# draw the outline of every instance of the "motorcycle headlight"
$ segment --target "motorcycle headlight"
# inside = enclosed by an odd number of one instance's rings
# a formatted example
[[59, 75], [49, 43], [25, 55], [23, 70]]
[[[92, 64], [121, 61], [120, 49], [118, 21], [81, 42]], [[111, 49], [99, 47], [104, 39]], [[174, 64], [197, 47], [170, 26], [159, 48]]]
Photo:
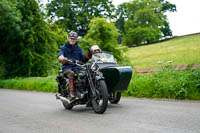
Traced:
[[92, 67], [91, 68], [92, 71], [96, 71], [97, 70], [97, 66], [95, 65]]

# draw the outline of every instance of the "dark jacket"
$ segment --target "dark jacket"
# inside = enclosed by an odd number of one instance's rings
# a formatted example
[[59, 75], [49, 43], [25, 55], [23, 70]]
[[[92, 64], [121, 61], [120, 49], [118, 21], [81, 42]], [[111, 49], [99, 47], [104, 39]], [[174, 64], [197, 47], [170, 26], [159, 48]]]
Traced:
[[[77, 60], [82, 62], [86, 62], [87, 60], [82, 49], [81, 48], [77, 43], [73, 45], [70, 45], [68, 41], [66, 44], [61, 47], [60, 51], [58, 56], [61, 56], [62, 55], [67, 58], [73, 60]], [[63, 64], [62, 66], [62, 70], [65, 71], [67, 69], [75, 70], [79, 70], [81, 68], [78, 66], [74, 65], [70, 63], [66, 63], [68, 64]]]

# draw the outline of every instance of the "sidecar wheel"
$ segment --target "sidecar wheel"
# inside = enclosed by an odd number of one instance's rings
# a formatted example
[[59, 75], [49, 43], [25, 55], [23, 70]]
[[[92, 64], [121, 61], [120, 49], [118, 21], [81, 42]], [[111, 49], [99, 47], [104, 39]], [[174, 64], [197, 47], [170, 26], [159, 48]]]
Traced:
[[65, 109], [70, 110], [73, 108], [73, 105], [69, 104], [63, 103], [63, 107], [64, 105]]
[[91, 101], [93, 110], [97, 113], [99, 114], [103, 114], [105, 111], [107, 107], [108, 103], [108, 93], [106, 84], [104, 80], [99, 80], [98, 82], [97, 80], [96, 93], [97, 97], [94, 99], [93, 97]]
[[109, 98], [110, 103], [115, 104], [116, 104], [120, 101], [121, 97], [121, 92], [113, 92]]

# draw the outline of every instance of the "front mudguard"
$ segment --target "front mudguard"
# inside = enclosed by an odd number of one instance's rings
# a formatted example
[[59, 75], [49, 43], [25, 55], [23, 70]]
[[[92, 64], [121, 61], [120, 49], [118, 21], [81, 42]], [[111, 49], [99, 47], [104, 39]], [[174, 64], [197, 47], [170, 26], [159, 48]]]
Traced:
[[98, 75], [99, 76], [95, 76], [95, 78], [97, 81], [106, 79], [102, 76]]

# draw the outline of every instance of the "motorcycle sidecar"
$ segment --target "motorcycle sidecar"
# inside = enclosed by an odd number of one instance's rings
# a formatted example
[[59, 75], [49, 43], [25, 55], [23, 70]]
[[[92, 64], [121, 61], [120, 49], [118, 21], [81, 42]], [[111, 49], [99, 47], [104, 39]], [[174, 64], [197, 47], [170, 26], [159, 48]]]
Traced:
[[110, 93], [117, 92], [115, 91], [120, 92], [127, 90], [128, 86], [132, 76], [132, 68], [129, 66], [124, 66], [122, 67], [108, 67], [101, 69], [102, 74], [103, 73], [107, 86], [109, 94]]
[[97, 54], [100, 54], [97, 56], [101, 58], [101, 60], [98, 64], [99, 67], [101, 71], [102, 72], [105, 79], [106, 84], [108, 89], [109, 97], [109, 101], [112, 103], [118, 103], [120, 100], [121, 96], [121, 92], [127, 90], [129, 84], [132, 76], [132, 68], [129, 66], [120, 66], [115, 62], [114, 57], [111, 53], [107, 52], [102, 52]]

